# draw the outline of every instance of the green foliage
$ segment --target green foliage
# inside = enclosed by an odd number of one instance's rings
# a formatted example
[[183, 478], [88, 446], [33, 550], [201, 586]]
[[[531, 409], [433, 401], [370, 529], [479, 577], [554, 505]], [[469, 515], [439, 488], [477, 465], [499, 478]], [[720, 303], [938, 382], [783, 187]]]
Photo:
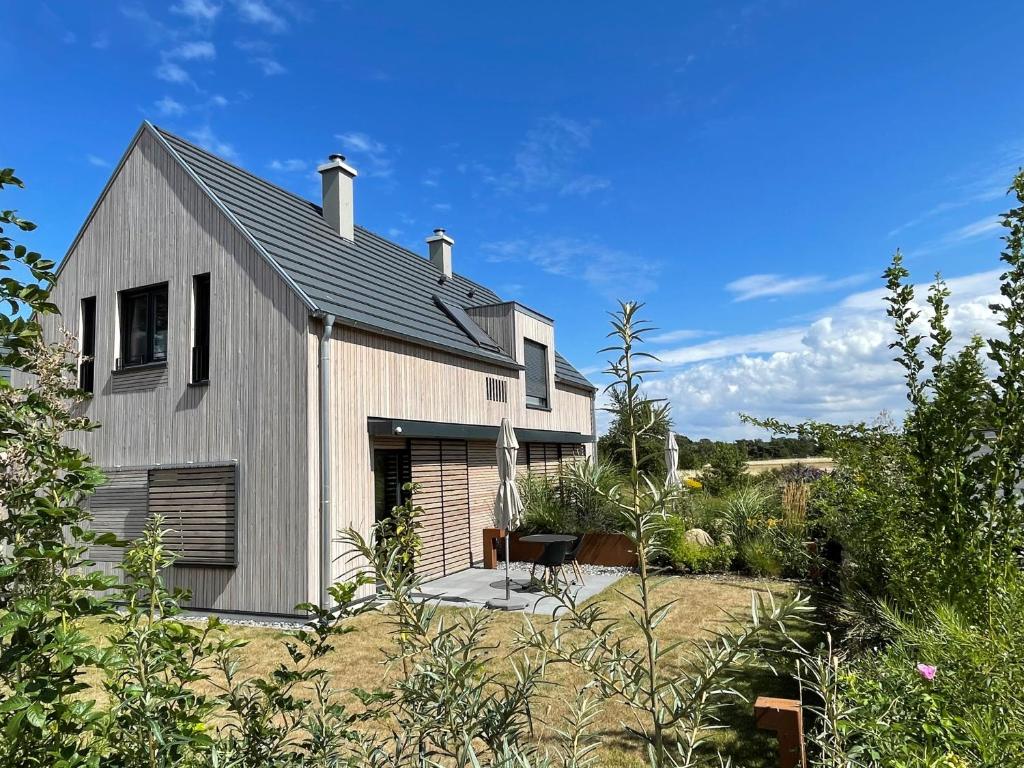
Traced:
[[[990, 609], [988, 605], [1006, 580], [1018, 578], [1017, 554], [1024, 546], [1024, 321], [1024, 173], [1013, 182], [1018, 206], [1003, 218], [1007, 231], [999, 300], [991, 306], [1003, 335], [985, 342], [976, 338], [955, 354], [949, 351], [948, 290], [939, 278], [928, 292], [927, 334], [917, 332], [923, 320], [901, 256], [897, 251], [886, 273], [888, 314], [894, 323], [896, 360], [904, 369], [909, 408], [901, 432], [886, 424], [839, 427], [821, 424], [784, 425], [771, 421], [762, 423], [777, 432], [813, 436], [837, 462], [837, 472], [820, 482], [814, 497], [819, 526], [843, 549], [842, 585], [847, 593], [860, 591], [892, 602], [907, 613], [946, 601], [982, 618]], [[988, 380], [980, 355], [987, 353], [994, 376]]]
[[[728, 671], [736, 666], [756, 662], [761, 637], [771, 628], [783, 629], [807, 611], [807, 604], [799, 595], [782, 605], [765, 605], [758, 596], [753, 599], [751, 623], [738, 629], [724, 630], [710, 642], [696, 646], [685, 663], [668, 660], [680, 643], [663, 643], [658, 628], [672, 608], [672, 602], [658, 604], [655, 594], [656, 580], [648, 564], [664, 554], [669, 510], [677, 504], [679, 490], [666, 490], [640, 467], [640, 447], [657, 422], [647, 418], [642, 391], [643, 377], [651, 372], [641, 365], [653, 357], [637, 349], [648, 326], [637, 318], [639, 305], [628, 303], [613, 317], [614, 356], [608, 372], [612, 377], [613, 402], [621, 406], [615, 417], [622, 426], [621, 439], [629, 452], [628, 477], [624, 487], [616, 486], [607, 494], [624, 521], [623, 530], [638, 555], [639, 569], [636, 592], [626, 593], [630, 607], [626, 621], [610, 617], [599, 600], [580, 607], [569, 593], [556, 596], [561, 603], [557, 617], [542, 627], [529, 623], [521, 638], [522, 647], [542, 653], [549, 663], [568, 664], [582, 670], [602, 697], [626, 706], [636, 723], [628, 729], [646, 743], [651, 766], [694, 766], [704, 757], [700, 750], [707, 727], [730, 694]], [[644, 641], [639, 649], [626, 642], [623, 632], [626, 626], [638, 628]]]
[[[837, 460], [837, 471], [817, 483], [813, 501], [819, 527], [842, 546], [841, 599], [851, 627], [846, 651], [809, 658], [802, 663], [805, 687], [817, 695], [818, 724], [812, 734], [821, 766], [883, 765], [904, 768], [1019, 765], [1024, 761], [1024, 677], [1018, 656], [1024, 640], [1020, 618], [1024, 613], [1020, 554], [1024, 540], [1024, 260], [1024, 173], [1019, 173], [1011, 190], [1019, 204], [1002, 219], [1007, 231], [999, 300], [990, 306], [1001, 330], [1000, 337], [983, 342], [976, 338], [956, 353], [949, 352], [947, 287], [938, 279], [928, 294], [927, 334], [918, 333], [922, 318], [898, 252], [886, 272], [888, 313], [895, 324], [897, 359], [904, 370], [909, 405], [902, 432], [884, 423], [843, 428], [816, 424], [784, 428], [814, 434]], [[867, 648], [852, 642], [867, 633], [873, 631], [877, 641]]]
[[543, 474], [528, 473], [517, 477], [517, 483], [524, 506], [522, 521], [519, 530], [525, 533], [569, 533], [575, 531], [576, 522], [563, 502], [557, 484]]
[[747, 460], [745, 455], [739, 447], [733, 444], [723, 443], [715, 443], [708, 455], [700, 475], [700, 480], [706, 490], [711, 493], [717, 495], [743, 484], [746, 477], [744, 473]]
[[616, 465], [587, 460], [565, 461], [556, 478], [534, 473], [522, 474], [517, 480], [524, 507], [523, 520], [519, 530], [530, 533], [570, 533], [575, 534], [617, 532], [622, 528], [622, 522], [615, 507], [608, 500], [607, 493], [622, 482], [622, 474]]
[[125, 609], [106, 620], [112, 627], [102, 665], [106, 675], [104, 686], [109, 698], [109, 709], [102, 728], [106, 747], [104, 758], [110, 764], [167, 768], [199, 762], [214, 744], [207, 722], [218, 706], [218, 699], [198, 692], [198, 684], [210, 680], [205, 665], [209, 658], [226, 646], [219, 620], [211, 617], [201, 628], [180, 620], [179, 600], [188, 596], [181, 592], [170, 593], [165, 589], [161, 572], [173, 563], [174, 557], [163, 545], [163, 519], [156, 515], [148, 522], [141, 538], [125, 553], [122, 569], [128, 581], [120, 590]]
[[422, 592], [421, 581], [414, 571], [398, 566], [399, 551], [394, 546], [372, 546], [353, 530], [343, 534], [353, 551], [367, 560], [378, 583], [377, 597], [385, 608], [392, 644], [384, 650], [387, 666], [401, 670], [394, 682], [372, 692], [356, 691], [377, 726], [378, 734], [365, 737], [361, 748], [368, 764], [401, 766], [447, 764], [469, 766], [484, 755], [499, 764], [524, 758], [524, 742], [532, 726], [529, 702], [540, 682], [544, 659], [523, 653], [515, 664], [511, 682], [491, 670], [490, 655], [493, 649], [484, 638], [495, 614], [481, 610], [462, 612], [449, 616], [440, 611], [436, 601], [417, 599]]
[[668, 556], [674, 568], [685, 573], [704, 574], [725, 572], [730, 568], [736, 554], [735, 548], [728, 542], [720, 542], [708, 547], [688, 541], [684, 538], [676, 543], [669, 552]]
[[[6, 230], [32, 231], [36, 227], [9, 209], [0, 214], [0, 290], [0, 336], [10, 351], [0, 353], [0, 363], [34, 374], [31, 383], [21, 389], [0, 381], [0, 543], [0, 621], [0, 751], [6, 764], [23, 766], [96, 765], [94, 746], [103, 716], [94, 703], [82, 698], [84, 669], [101, 661], [101, 655], [81, 628], [84, 619], [109, 615], [113, 605], [101, 593], [115, 581], [90, 570], [86, 557], [88, 544], [111, 543], [111, 537], [99, 537], [87, 529], [88, 516], [80, 503], [103, 479], [86, 455], [64, 443], [66, 434], [95, 427], [74, 412], [80, 397], [68, 359], [70, 339], [48, 347], [42, 339], [38, 318], [57, 311], [49, 299], [53, 264], [12, 239]], [[0, 188], [24, 186], [11, 169], [1, 169]], [[14, 276], [15, 268], [26, 271], [32, 282], [23, 282]]]
[[780, 560], [780, 551], [775, 541], [768, 535], [762, 534], [749, 537], [741, 542], [738, 549], [738, 557], [745, 569], [755, 576], [762, 577], [777, 577], [783, 574], [783, 566]]
[[[883, 614], [892, 642], [851, 659], [830, 655], [803, 662], [805, 686], [817, 696], [820, 713], [815, 741], [824, 758], [821, 766], [879, 765], [919, 768], [935, 766], [1004, 766], [1024, 764], [1024, 669], [1018, 661], [1024, 638], [1020, 617], [1024, 612], [1024, 594], [1016, 587], [998, 594], [993, 603], [993, 632], [978, 626], [959, 610], [947, 605], [937, 606], [911, 621], [884, 610]], [[934, 668], [934, 677], [929, 681], [918, 668], [919, 663]]]
[[[614, 465], [627, 472], [631, 465], [634, 455], [641, 469], [652, 477], [664, 477], [666, 473], [664, 449], [666, 436], [671, 427], [667, 405], [659, 401], [643, 398], [630, 398], [624, 390], [616, 388], [606, 390], [610, 403], [605, 409], [614, 415], [607, 432], [598, 439], [598, 452], [600, 460]], [[631, 429], [639, 429], [638, 433], [632, 432]]]
[[422, 526], [419, 520], [423, 512], [422, 508], [414, 504], [414, 497], [419, 488], [419, 484], [407, 483], [403, 485], [405, 502], [392, 508], [391, 513], [377, 523], [375, 531], [375, 541], [396, 549], [395, 566], [405, 569], [413, 569], [422, 551], [422, 540], [419, 532]]

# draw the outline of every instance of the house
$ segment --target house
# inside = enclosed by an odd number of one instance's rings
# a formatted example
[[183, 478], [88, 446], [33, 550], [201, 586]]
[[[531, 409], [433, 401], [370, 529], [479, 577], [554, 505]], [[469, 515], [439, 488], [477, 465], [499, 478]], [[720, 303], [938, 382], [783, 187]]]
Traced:
[[[326, 602], [326, 587], [346, 572], [346, 553], [337, 532], [350, 527], [364, 534], [400, 500], [403, 481], [417, 481], [424, 514], [421, 571], [427, 577], [461, 570], [482, 557], [482, 529], [489, 526], [497, 476], [494, 444], [501, 417], [508, 417], [518, 432], [522, 470], [553, 473], [562, 461], [591, 452], [594, 437], [594, 387], [555, 350], [555, 325], [552, 318], [500, 296], [459, 274], [453, 238], [439, 228], [428, 239], [423, 257], [354, 224], [355, 170], [338, 154], [321, 166], [323, 205], [305, 200], [147, 122], [139, 129], [63, 260], [53, 298], [80, 341], [80, 386], [92, 394], [83, 411], [103, 426], [73, 438], [110, 478], [89, 502], [98, 528], [136, 537], [150, 514], [161, 513], [180, 559], [167, 578], [171, 585], [191, 589], [193, 608], [291, 615], [300, 601]], [[104, 569], [115, 569], [121, 550], [95, 548], [92, 555]]]

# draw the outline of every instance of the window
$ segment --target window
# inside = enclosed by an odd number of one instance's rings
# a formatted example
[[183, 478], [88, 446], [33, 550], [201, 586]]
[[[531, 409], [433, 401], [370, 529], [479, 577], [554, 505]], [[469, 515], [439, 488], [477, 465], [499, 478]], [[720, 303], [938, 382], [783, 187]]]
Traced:
[[210, 275], [209, 273], [193, 276], [193, 337], [191, 379], [191, 383], [203, 383], [209, 381], [210, 333]]
[[526, 339], [524, 343], [524, 356], [526, 380], [526, 402], [527, 406], [543, 408], [549, 407], [548, 390], [548, 378], [547, 347], [536, 342]]
[[168, 295], [167, 283], [146, 288], [122, 292], [120, 300], [121, 355], [118, 368], [167, 361]]
[[79, 388], [84, 391], [90, 393], [94, 392], [95, 323], [96, 300], [95, 296], [81, 299], [80, 310], [79, 342], [80, 346], [79, 367]]

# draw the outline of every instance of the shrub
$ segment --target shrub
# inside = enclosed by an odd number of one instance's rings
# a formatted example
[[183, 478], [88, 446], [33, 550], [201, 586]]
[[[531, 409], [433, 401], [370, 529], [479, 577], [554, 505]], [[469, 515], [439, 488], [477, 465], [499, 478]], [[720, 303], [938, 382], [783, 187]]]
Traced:
[[711, 546], [705, 546], [687, 541], [683, 538], [673, 548], [668, 555], [673, 567], [682, 572], [700, 574], [717, 573], [727, 571], [731, 565], [736, 553], [734, 547], [728, 543], [717, 543]]
[[766, 535], [758, 535], [746, 539], [738, 545], [738, 557], [744, 568], [753, 575], [761, 577], [777, 577], [783, 574], [783, 565], [780, 551], [773, 537]]
[[519, 530], [525, 533], [573, 533], [576, 529], [576, 522], [565, 507], [554, 482], [543, 474], [527, 473], [517, 479], [518, 486], [524, 506], [522, 521]]
[[994, 599], [992, 626], [979, 627], [954, 606], [941, 605], [915, 620], [902, 619], [889, 609], [881, 612], [893, 642], [851, 659], [833, 655], [801, 662], [805, 687], [815, 693], [818, 725], [811, 735], [819, 753], [828, 758], [827, 766], [890, 765], [920, 768], [935, 766], [1024, 766], [1024, 667], [1018, 662], [1019, 649], [1024, 646], [1024, 629], [1019, 619], [1024, 613], [1024, 593], [1014, 586]]

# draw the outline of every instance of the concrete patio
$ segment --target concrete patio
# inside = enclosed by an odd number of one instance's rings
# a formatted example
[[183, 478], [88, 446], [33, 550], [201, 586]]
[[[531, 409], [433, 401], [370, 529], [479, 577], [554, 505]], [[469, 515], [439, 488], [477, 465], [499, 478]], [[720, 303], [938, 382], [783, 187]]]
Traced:
[[[488, 600], [505, 597], [505, 571], [502, 563], [497, 569], [472, 568], [427, 582], [423, 586], [423, 597], [439, 600], [443, 606], [483, 607]], [[529, 565], [512, 562], [509, 574], [511, 581], [511, 595], [527, 602], [526, 612], [551, 615], [559, 604], [555, 598], [543, 594], [539, 587], [529, 588], [530, 580]], [[600, 593], [620, 579], [629, 571], [622, 569], [606, 569], [601, 572], [584, 573], [585, 585], [574, 584], [570, 587], [579, 604]]]

